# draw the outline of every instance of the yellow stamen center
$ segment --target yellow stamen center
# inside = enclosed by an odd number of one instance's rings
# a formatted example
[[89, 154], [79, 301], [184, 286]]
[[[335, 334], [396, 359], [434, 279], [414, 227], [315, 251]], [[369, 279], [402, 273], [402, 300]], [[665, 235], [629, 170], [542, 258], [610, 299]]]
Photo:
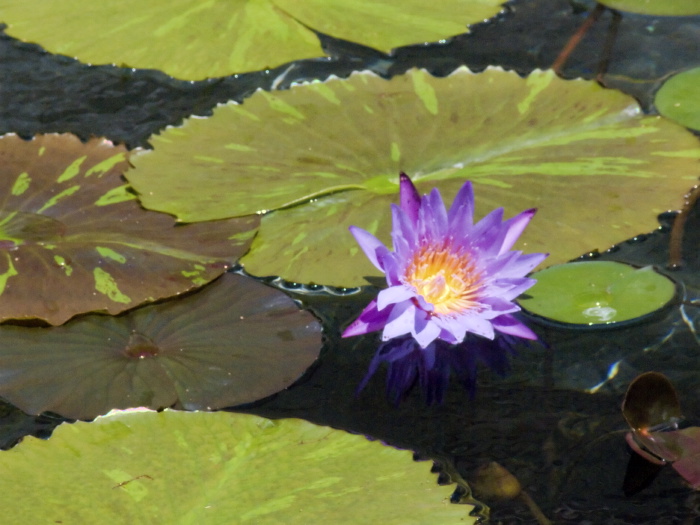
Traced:
[[414, 287], [418, 293], [429, 303], [434, 306], [434, 314], [444, 315], [457, 314], [477, 306], [478, 294], [480, 287], [481, 275], [477, 271], [474, 263], [467, 253], [456, 250], [448, 242], [437, 245], [430, 245], [423, 247], [415, 252], [411, 263], [407, 266], [404, 276], [404, 282]]

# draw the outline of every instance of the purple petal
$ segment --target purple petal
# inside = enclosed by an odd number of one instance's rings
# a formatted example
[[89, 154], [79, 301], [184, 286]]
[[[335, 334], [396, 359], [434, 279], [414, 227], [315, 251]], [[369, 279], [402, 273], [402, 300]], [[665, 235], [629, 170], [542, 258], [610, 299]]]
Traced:
[[504, 222], [503, 226], [507, 228], [507, 232], [498, 253], [499, 255], [504, 253], [511, 248], [522, 233], [536, 212], [535, 208], [524, 211], [511, 219]]
[[421, 207], [418, 214], [419, 236], [421, 241], [425, 240], [429, 242], [440, 241], [446, 237], [447, 233], [447, 212], [441, 196], [438, 190], [435, 187], [429, 194], [423, 197]]
[[510, 315], [506, 314], [493, 319], [491, 322], [494, 328], [498, 331], [502, 333], [515, 336], [526, 339], [534, 340], [538, 339], [537, 335], [525, 325], [516, 320], [515, 318]]
[[355, 238], [357, 242], [368, 258], [373, 265], [383, 272], [384, 270], [378, 259], [378, 252], [389, 251], [376, 237], [365, 230], [355, 226], [350, 226], [349, 229], [351, 233]]
[[416, 308], [411, 302], [407, 302], [398, 304], [392, 308], [386, 323], [384, 326], [382, 337], [384, 341], [412, 332], [415, 324]]
[[459, 231], [469, 232], [473, 224], [474, 202], [474, 196], [471, 182], [467, 181], [459, 191], [454, 200], [448, 214], [448, 225], [450, 232]]
[[378, 257], [377, 257], [379, 264], [383, 267], [387, 283], [391, 286], [395, 286], [401, 284], [400, 278], [404, 269], [400, 265], [399, 259], [396, 253], [387, 250], [385, 251], [378, 251]]
[[483, 317], [487, 319], [492, 319], [500, 315], [519, 311], [521, 308], [509, 300], [501, 297], [491, 296], [482, 298], [481, 303], [490, 307], [490, 312], [483, 312]]
[[514, 253], [518, 253], [518, 257], [508, 260], [508, 264], [498, 270], [498, 278], [515, 278], [522, 277], [528, 274], [546, 258], [550, 254], [543, 253], [521, 254], [517, 252], [511, 252]]
[[365, 308], [358, 318], [347, 327], [342, 334], [344, 338], [368, 333], [382, 329], [386, 323], [391, 313], [391, 309], [386, 309], [381, 312], [377, 311], [376, 300], [372, 300]]
[[418, 222], [418, 214], [421, 200], [417, 190], [410, 179], [405, 173], [401, 172], [400, 175], [400, 200], [401, 208], [408, 216], [414, 224]]
[[423, 326], [417, 327], [412, 334], [415, 339], [422, 348], [424, 349], [430, 344], [436, 340], [440, 334], [441, 330], [434, 322], [428, 321]]
[[454, 344], [460, 343], [464, 340], [467, 330], [467, 325], [459, 317], [435, 317], [435, 323], [439, 325], [443, 332], [441, 335], [441, 339]]
[[377, 297], [377, 308], [379, 311], [384, 310], [385, 307], [389, 305], [399, 303], [410, 299], [416, 296], [415, 290], [405, 285], [399, 285], [397, 286], [392, 286], [381, 291], [379, 293]]
[[470, 245], [482, 251], [487, 253], [497, 239], [500, 230], [503, 213], [503, 208], [497, 208], [490, 212], [477, 223], [473, 227], [469, 234], [468, 240]]
[[464, 315], [457, 318], [467, 331], [479, 335], [488, 339], [493, 340], [494, 336], [494, 330], [491, 321], [485, 319], [475, 314], [470, 315]]
[[400, 257], [404, 258], [414, 251], [417, 243], [417, 226], [410, 218], [407, 213], [396, 205], [391, 204], [392, 214], [392, 238], [394, 250]]

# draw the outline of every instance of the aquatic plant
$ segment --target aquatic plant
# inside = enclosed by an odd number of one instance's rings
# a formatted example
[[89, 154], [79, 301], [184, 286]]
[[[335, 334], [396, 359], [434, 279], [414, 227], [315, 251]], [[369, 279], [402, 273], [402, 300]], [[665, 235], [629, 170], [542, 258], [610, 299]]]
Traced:
[[533, 208], [502, 222], [503, 208], [495, 210], [473, 225], [474, 198], [471, 182], [465, 182], [448, 213], [437, 188], [421, 198], [407, 174], [400, 173], [400, 206], [392, 205], [393, 228], [392, 235], [394, 252], [390, 250], [369, 232], [354, 226], [349, 229], [370, 261], [385, 274], [388, 285], [343, 332], [343, 338], [381, 330], [385, 344], [380, 347], [360, 388], [364, 386], [382, 361], [389, 362], [388, 394], [396, 403], [418, 378], [429, 403], [441, 401], [449, 378], [450, 370], [454, 370], [468, 389], [473, 391], [476, 356], [484, 357], [497, 371], [504, 373], [507, 368], [507, 356], [512, 350], [513, 338], [536, 339], [536, 335], [512, 315], [521, 309], [513, 300], [536, 283], [525, 276], [548, 255], [539, 253], [529, 254], [510, 249], [536, 212]]
[[536, 339], [535, 334], [511, 315], [521, 309], [513, 300], [537, 282], [524, 276], [535, 268], [548, 254], [525, 254], [510, 249], [536, 212], [533, 208], [503, 222], [503, 208], [496, 209], [473, 225], [474, 198], [471, 182], [465, 182], [448, 213], [437, 188], [421, 198], [408, 176], [402, 172], [400, 182], [400, 206], [392, 205], [393, 227], [392, 236], [394, 252], [390, 251], [375, 236], [360, 228], [351, 225], [350, 231], [371, 262], [385, 274], [388, 285], [342, 333], [346, 337], [382, 330], [385, 341], [410, 333], [423, 349], [438, 339], [454, 344], [463, 342], [468, 332], [493, 340], [495, 331], [527, 339]]

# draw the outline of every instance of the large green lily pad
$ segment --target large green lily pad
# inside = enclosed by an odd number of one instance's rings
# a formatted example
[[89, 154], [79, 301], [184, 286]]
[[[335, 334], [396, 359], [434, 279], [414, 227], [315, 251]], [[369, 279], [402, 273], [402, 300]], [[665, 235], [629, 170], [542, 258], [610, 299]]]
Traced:
[[599, 0], [600, 3], [610, 8], [622, 11], [650, 15], [675, 16], [696, 15], [700, 14], [700, 2], [697, 0]]
[[319, 40], [313, 30], [385, 51], [405, 45], [439, 40], [466, 32], [468, 24], [480, 22], [497, 14], [503, 0], [442, 0], [438, 3], [427, 3], [422, 0], [241, 0], [232, 1], [212, 0], [130, 0], [99, 2], [91, 0], [33, 0], [31, 10], [22, 0], [0, 0], [0, 12], [11, 36], [41, 44], [49, 51], [76, 57], [85, 62], [100, 64], [113, 63], [130, 67], [160, 69], [175, 77], [194, 80], [274, 67], [295, 60], [323, 56]]
[[207, 224], [176, 226], [171, 216], [143, 210], [121, 175], [128, 165], [125, 148], [98, 138], [83, 144], [75, 135], [41, 135], [28, 142], [12, 134], [0, 137], [0, 306], [0, 320], [38, 318], [58, 325], [76, 314], [91, 311], [104, 311], [115, 314], [144, 302], [175, 295], [195, 288], [221, 275], [248, 247], [259, 221], [256, 216]]
[[412, 462], [410, 452], [397, 450], [359, 436], [293, 419], [274, 421], [250, 415], [222, 413], [180, 413], [168, 411], [160, 413], [116, 413], [89, 423], [64, 424], [56, 429], [48, 442], [30, 437], [13, 449], [0, 454], [0, 489], [11, 504], [3, 512], [6, 523], [87, 523], [240, 524], [379, 523], [390, 525], [475, 523], [476, 519], [468, 515], [473, 506], [451, 504], [448, 499], [454, 487], [438, 486], [428, 464]]
[[363, 283], [362, 276], [378, 274], [357, 247], [346, 227], [355, 224], [389, 241], [391, 202], [398, 202], [398, 172], [404, 170], [424, 193], [436, 185], [449, 201], [467, 178], [475, 182], [477, 216], [502, 205], [510, 216], [533, 206], [540, 210], [517, 246], [531, 252], [551, 252], [549, 263], [563, 262], [595, 248], [602, 248], [655, 227], [657, 213], [681, 206], [682, 196], [697, 178], [698, 140], [683, 128], [662, 118], [643, 115], [634, 99], [584, 80], [564, 81], [549, 71], [534, 71], [527, 79], [493, 68], [476, 75], [462, 67], [446, 78], [436, 78], [418, 69], [387, 81], [369, 73], [297, 86], [285, 92], [258, 92], [243, 103], [220, 106], [210, 119], [192, 119], [153, 138], [154, 150], [137, 153], [128, 176], [146, 207], [172, 213], [185, 221], [207, 220], [275, 209], [263, 218], [260, 232], [244, 262], [248, 271], [258, 275], [279, 274], [290, 280], [348, 286]]
[[119, 316], [91, 315], [70, 321], [63, 326], [46, 328], [11, 326], [0, 326], [0, 395], [27, 413], [34, 414], [50, 411], [73, 419], [92, 419], [113, 409], [145, 406], [154, 409], [172, 407], [193, 410], [215, 409], [255, 401], [289, 387], [316, 360], [322, 346], [321, 324], [308, 312], [300, 310], [288, 296], [249, 277], [227, 273], [218, 280], [190, 296], [140, 308]]

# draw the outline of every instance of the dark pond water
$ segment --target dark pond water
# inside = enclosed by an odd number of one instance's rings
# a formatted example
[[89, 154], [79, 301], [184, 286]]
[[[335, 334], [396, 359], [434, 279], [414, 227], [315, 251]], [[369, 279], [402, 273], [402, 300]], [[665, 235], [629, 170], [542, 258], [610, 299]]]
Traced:
[[[341, 295], [325, 289], [292, 291], [322, 318], [329, 334], [320, 360], [293, 388], [241, 410], [269, 417], [297, 417], [367, 435], [426, 456], [451, 460], [467, 480], [482, 463], [496, 460], [513, 472], [547, 515], [557, 523], [694, 523], [700, 513], [700, 496], [686, 486], [672, 468], [664, 468], [648, 488], [628, 498], [621, 489], [630, 455], [626, 448], [620, 405], [628, 382], [642, 371], [657, 370], [668, 375], [678, 388], [686, 416], [700, 415], [699, 342], [696, 334], [700, 263], [697, 253], [699, 218], [691, 216], [686, 240], [687, 266], [670, 275], [684, 286], [685, 301], [640, 324], [599, 331], [569, 331], [533, 324], [545, 344], [521, 349], [511, 360], [512, 372], [504, 378], [485, 368], [480, 371], [476, 396], [471, 399], [457, 383], [450, 385], [444, 404], [427, 408], [417, 388], [397, 408], [386, 401], [382, 369], [357, 398], [354, 393], [375, 351], [376, 337], [339, 339], [337, 326], [355, 316], [367, 302], [373, 290]], [[26, 137], [48, 132], [71, 132], [83, 137], [104, 136], [132, 147], [147, 145], [149, 135], [192, 114], [207, 115], [216, 103], [242, 99], [259, 87], [269, 88], [276, 79], [282, 89], [297, 81], [347, 75], [354, 70], [371, 69], [387, 77], [417, 66], [443, 76], [464, 63], [475, 71], [494, 64], [523, 73], [550, 66], [568, 39], [582, 23], [591, 4], [538, 0], [511, 3], [509, 14], [443, 44], [406, 47], [387, 57], [353, 44], [322, 37], [329, 58], [299, 62], [293, 67], [200, 82], [178, 82], [156, 71], [135, 71], [109, 67], [89, 67], [68, 58], [47, 54], [38, 47], [0, 36], [0, 133], [14, 132]], [[668, 73], [700, 65], [700, 17], [664, 18], [624, 15], [610, 56], [605, 83], [634, 95], [649, 110], [654, 92]], [[598, 73], [612, 15], [605, 11], [562, 69], [563, 76], [593, 78]], [[600, 258], [664, 267], [668, 258], [668, 230], [663, 229], [625, 243]], [[26, 418], [7, 407], [2, 420], [5, 446], [27, 432], [45, 436], [58, 420], [50, 417]], [[486, 499], [493, 523], [536, 523], [521, 502], [497, 502]], [[615, 363], [618, 374], [601, 384]]]

